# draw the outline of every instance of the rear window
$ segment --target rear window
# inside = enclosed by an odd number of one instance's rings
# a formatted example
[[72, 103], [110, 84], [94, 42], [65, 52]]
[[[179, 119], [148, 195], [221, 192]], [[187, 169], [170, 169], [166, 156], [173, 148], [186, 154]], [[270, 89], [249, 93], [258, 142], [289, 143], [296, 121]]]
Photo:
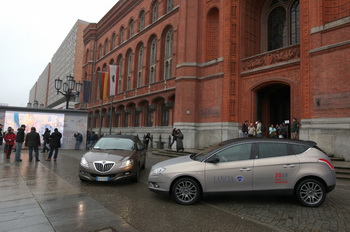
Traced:
[[259, 158], [267, 158], [274, 157], [285, 156], [289, 155], [287, 145], [283, 143], [258, 143]]
[[300, 154], [304, 152], [309, 149], [309, 146], [301, 145], [293, 144], [289, 145], [291, 146], [294, 154]]

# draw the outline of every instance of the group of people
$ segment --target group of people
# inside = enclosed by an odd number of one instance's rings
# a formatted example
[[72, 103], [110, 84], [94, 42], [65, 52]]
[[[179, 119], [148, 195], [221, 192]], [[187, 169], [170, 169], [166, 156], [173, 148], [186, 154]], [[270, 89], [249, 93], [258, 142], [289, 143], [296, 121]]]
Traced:
[[[26, 134], [26, 125], [22, 124], [17, 130], [17, 133], [14, 133], [14, 129], [8, 126], [7, 131], [3, 132], [3, 126], [4, 125], [0, 124], [0, 147], [5, 141], [4, 151], [6, 159], [10, 159], [11, 154], [14, 146], [15, 146], [15, 162], [22, 162], [21, 155], [22, 147], [24, 142], [24, 146], [28, 147], [29, 153], [29, 162], [33, 162], [33, 150], [34, 152], [34, 158], [36, 162], [40, 161], [39, 156], [39, 148], [41, 144], [40, 136], [35, 127], [31, 127], [30, 132]], [[61, 134], [56, 127], [51, 135], [47, 127], [43, 135], [42, 133], [44, 143], [42, 152], [49, 151], [48, 157], [45, 160], [50, 161], [52, 156], [54, 156], [54, 160], [56, 161], [58, 154], [58, 149], [61, 145], [62, 134]], [[50, 148], [46, 147], [49, 143]]]
[[[248, 126], [248, 120], [246, 120], [242, 125], [242, 136], [240, 137], [263, 137], [264, 132], [266, 131], [266, 127], [264, 126], [260, 120], [257, 120], [254, 126], [254, 123], [250, 123]], [[268, 136], [272, 138], [288, 138], [288, 126], [283, 122], [284, 123], [273, 125], [272, 123], [268, 129]], [[299, 139], [299, 130], [300, 124], [297, 119], [298, 118], [293, 118], [291, 128], [291, 138], [294, 139]]]
[[173, 139], [171, 144], [170, 145], [171, 148], [175, 141], [176, 143], [176, 151], [179, 152], [179, 151], [183, 152], [184, 150], [183, 142], [184, 136], [180, 129], [176, 128], [173, 128], [172, 135]]

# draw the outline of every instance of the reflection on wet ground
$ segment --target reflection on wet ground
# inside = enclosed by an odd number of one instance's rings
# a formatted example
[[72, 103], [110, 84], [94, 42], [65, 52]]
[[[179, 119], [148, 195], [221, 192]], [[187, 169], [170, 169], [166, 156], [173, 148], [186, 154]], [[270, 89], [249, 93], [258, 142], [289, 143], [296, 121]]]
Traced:
[[[76, 188], [66, 181], [51, 171], [39, 162], [29, 162], [27, 150], [22, 151], [22, 162], [14, 162], [14, 153], [9, 161], [1, 149], [0, 158], [0, 231], [19, 231], [34, 232], [43, 231], [47, 232], [52, 231], [114, 231], [106, 228], [115, 228], [119, 231], [136, 231], [121, 219], [90, 197], [83, 194]], [[57, 165], [53, 161], [51, 165]]]

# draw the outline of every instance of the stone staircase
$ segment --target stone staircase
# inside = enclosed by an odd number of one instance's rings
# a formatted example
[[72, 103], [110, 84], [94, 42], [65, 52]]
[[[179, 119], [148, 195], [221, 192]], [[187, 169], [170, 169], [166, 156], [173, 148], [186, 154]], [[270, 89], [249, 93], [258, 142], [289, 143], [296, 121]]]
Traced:
[[350, 180], [350, 162], [346, 161], [342, 158], [334, 157], [335, 156], [330, 156], [331, 160], [336, 172], [336, 175], [337, 179], [343, 179]]
[[[336, 174], [337, 179], [341, 179], [350, 180], [350, 162], [346, 161], [345, 162], [343, 158], [333, 157], [335, 156], [330, 156], [332, 163], [335, 168]], [[157, 155], [165, 156], [173, 158], [186, 155], [195, 154], [201, 151], [203, 149], [199, 150], [190, 150], [182, 152], [176, 152], [175, 150], [165, 149], [152, 149], [152, 154]]]

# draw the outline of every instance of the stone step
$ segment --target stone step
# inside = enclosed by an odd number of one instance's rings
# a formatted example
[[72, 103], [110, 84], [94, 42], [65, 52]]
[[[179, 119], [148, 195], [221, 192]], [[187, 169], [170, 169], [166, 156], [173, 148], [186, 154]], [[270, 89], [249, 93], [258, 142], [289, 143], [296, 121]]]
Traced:
[[336, 178], [339, 179], [343, 179], [350, 180], [350, 174], [340, 174], [336, 173]]

